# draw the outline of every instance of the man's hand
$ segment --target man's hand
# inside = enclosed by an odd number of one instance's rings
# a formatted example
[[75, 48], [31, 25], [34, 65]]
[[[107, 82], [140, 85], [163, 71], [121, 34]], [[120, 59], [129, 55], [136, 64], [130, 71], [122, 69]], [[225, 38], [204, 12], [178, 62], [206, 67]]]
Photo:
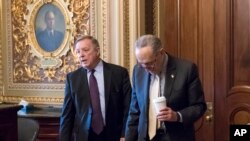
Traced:
[[157, 114], [157, 119], [160, 121], [169, 121], [173, 122], [177, 121], [177, 112], [173, 111], [170, 107], [167, 107], [163, 109]]

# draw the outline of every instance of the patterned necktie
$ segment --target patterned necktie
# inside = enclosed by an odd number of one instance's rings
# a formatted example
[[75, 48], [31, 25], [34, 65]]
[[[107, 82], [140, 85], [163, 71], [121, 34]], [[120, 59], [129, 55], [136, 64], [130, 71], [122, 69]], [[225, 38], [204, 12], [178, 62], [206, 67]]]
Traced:
[[148, 132], [150, 140], [155, 136], [157, 127], [157, 123], [156, 112], [153, 101], [153, 99], [157, 98], [159, 96], [160, 88], [160, 83], [159, 76], [155, 75], [153, 76], [151, 76], [150, 92], [149, 95], [149, 116], [148, 114], [149, 119]]
[[93, 132], [97, 133], [95, 134], [100, 134], [102, 131], [104, 127], [104, 124], [101, 111], [100, 101], [98, 87], [96, 79], [94, 75], [95, 70], [93, 70], [92, 69], [91, 74], [89, 78], [89, 87], [91, 100], [92, 108], [92, 120], [91, 125]]

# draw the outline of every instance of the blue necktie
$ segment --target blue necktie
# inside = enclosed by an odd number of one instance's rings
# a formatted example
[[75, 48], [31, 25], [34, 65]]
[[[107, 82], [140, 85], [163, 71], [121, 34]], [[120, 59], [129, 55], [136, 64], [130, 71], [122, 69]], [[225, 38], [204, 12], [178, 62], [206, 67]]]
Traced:
[[98, 87], [96, 79], [94, 75], [95, 70], [93, 70], [92, 69], [91, 74], [89, 78], [89, 86], [91, 101], [93, 113], [92, 111], [92, 120], [91, 125], [93, 132], [97, 133], [95, 134], [100, 134], [102, 131], [104, 127], [104, 124], [101, 111], [100, 101]]

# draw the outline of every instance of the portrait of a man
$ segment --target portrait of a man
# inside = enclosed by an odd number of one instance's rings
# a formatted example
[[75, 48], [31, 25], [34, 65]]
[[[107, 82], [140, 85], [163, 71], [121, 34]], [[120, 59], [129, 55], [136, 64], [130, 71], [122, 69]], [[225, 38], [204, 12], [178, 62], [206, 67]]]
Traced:
[[[39, 22], [37, 21], [45, 23], [42, 25], [44, 26], [39, 26], [38, 27], [39, 23], [37, 24], [36, 33], [36, 38], [39, 45], [44, 51], [48, 52], [52, 52], [58, 49], [62, 43], [63, 42], [65, 29], [62, 25], [61, 26], [59, 24], [63, 24], [64, 24], [64, 21], [62, 22], [59, 21], [60, 17], [56, 17], [56, 16], [60, 15], [55, 13], [60, 13], [60, 11], [57, 7], [50, 4], [50, 5], [45, 8], [44, 8], [39, 11], [43, 10], [44, 11], [40, 13], [40, 17], [42, 17], [36, 21]], [[58, 10], [57, 11], [57, 12], [54, 11]], [[43, 18], [43, 22], [42, 20]], [[59, 28], [60, 26], [61, 28]], [[43, 13], [45, 14], [42, 14]], [[65, 27], [65, 25], [64, 26]]]

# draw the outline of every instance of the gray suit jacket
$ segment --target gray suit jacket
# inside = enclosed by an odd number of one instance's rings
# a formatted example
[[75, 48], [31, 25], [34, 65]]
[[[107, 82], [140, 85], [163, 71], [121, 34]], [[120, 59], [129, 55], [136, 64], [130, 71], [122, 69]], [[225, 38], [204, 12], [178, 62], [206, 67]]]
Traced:
[[[169, 55], [168, 63], [167, 65], [166, 80], [164, 94], [167, 100], [167, 106], [171, 107], [173, 111], [178, 111], [182, 114], [183, 122], [164, 122], [167, 130], [167, 134], [171, 141], [190, 141], [194, 140], [194, 122], [202, 116], [206, 110], [206, 106], [203, 92], [196, 65], [190, 62], [175, 58]], [[127, 141], [145, 141], [148, 136], [148, 118], [149, 100], [149, 96], [150, 74], [140, 67], [137, 64], [134, 68], [132, 81], [133, 81], [132, 97], [131, 102], [125, 137]]]
[[[88, 135], [91, 123], [91, 116], [92, 110], [90, 102], [89, 89], [88, 84], [87, 73], [87, 69], [81, 68], [77, 70], [68, 74], [66, 80], [65, 93], [65, 97], [60, 122], [60, 141], [70, 141], [73, 133], [74, 141], [88, 141]], [[106, 123], [105, 129], [108, 137], [107, 141], [119, 141], [120, 137], [124, 136], [125, 128], [126, 121], [129, 108], [131, 93], [131, 87], [128, 73], [126, 69], [115, 65], [103, 62], [104, 80], [105, 95]]]

